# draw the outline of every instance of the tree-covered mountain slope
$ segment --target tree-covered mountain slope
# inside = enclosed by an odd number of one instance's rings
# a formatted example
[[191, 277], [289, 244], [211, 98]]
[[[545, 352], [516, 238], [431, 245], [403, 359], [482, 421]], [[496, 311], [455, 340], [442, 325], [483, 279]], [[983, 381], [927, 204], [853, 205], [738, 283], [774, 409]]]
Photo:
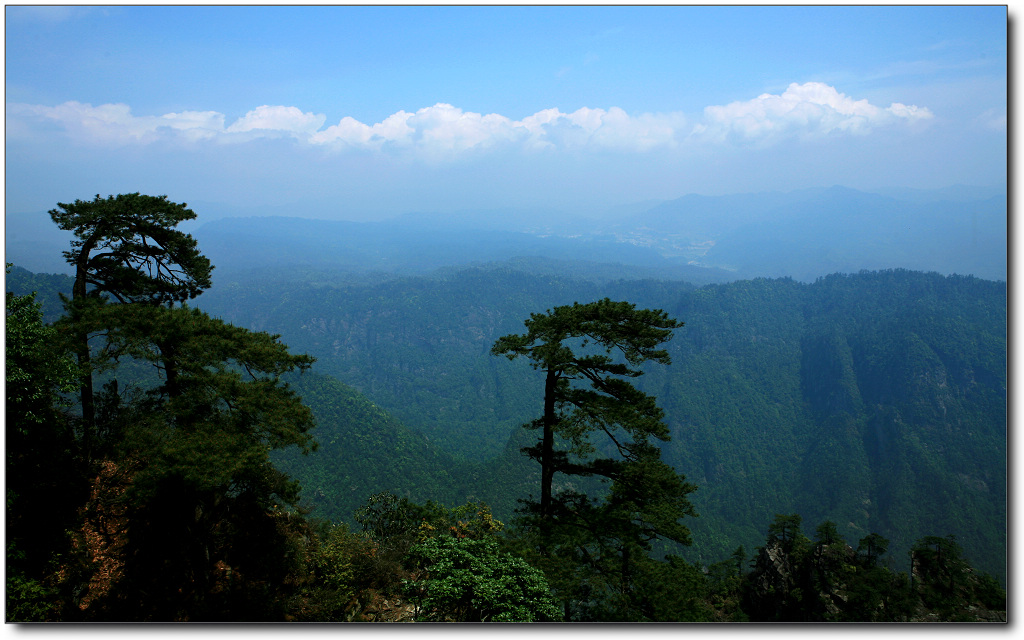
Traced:
[[413, 432], [350, 387], [322, 374], [305, 373], [289, 379], [292, 386], [312, 410], [317, 425], [312, 433], [318, 444], [317, 450], [306, 455], [293, 448], [274, 453], [273, 459], [278, 468], [299, 481], [302, 486], [303, 505], [312, 509], [311, 516], [339, 522], [352, 522], [352, 513], [374, 494], [388, 492], [421, 503], [432, 500], [446, 504], [462, 504], [473, 495], [470, 485], [479, 472], [474, 464], [456, 462], [452, 456], [436, 448], [421, 434]]
[[[518, 425], [540, 416], [543, 388], [541, 377], [528, 365], [489, 355], [498, 336], [522, 331], [525, 318], [554, 306], [609, 297], [663, 310], [686, 323], [668, 344], [672, 365], [651, 367], [636, 383], [665, 409], [672, 440], [663, 446], [663, 458], [700, 488], [690, 496], [701, 517], [688, 522], [695, 544], [685, 552], [695, 560], [716, 563], [742, 544], [749, 552], [763, 541], [763, 524], [781, 513], [800, 513], [806, 522], [834, 521], [848, 541], [875, 532], [892, 540], [888, 559], [901, 571], [915, 540], [926, 535], [956, 535], [973, 566], [1006, 579], [1006, 283], [899, 270], [828, 276], [808, 285], [787, 279], [762, 279], [701, 287], [664, 281], [597, 282], [495, 269], [469, 269], [434, 278], [409, 278], [362, 286], [326, 282], [305, 286], [271, 279], [219, 283], [195, 302], [205, 310], [241, 326], [280, 334], [290, 349], [318, 357], [314, 370], [343, 382], [306, 374], [294, 382], [318, 419], [321, 450], [309, 456], [280, 458], [280, 464], [304, 483], [306, 499], [331, 517], [345, 518], [371, 492], [387, 490], [416, 499], [457, 503], [470, 496], [488, 501], [499, 518], [508, 518], [518, 499], [537, 491], [537, 468], [519, 452], [533, 437]], [[19, 277], [17, 269], [9, 277], [9, 290]]]
[[749, 528], [777, 513], [798, 512], [810, 521], [834, 520], [851, 540], [875, 531], [892, 540], [893, 560], [902, 563], [911, 544], [924, 530], [956, 534], [986, 571], [1004, 576], [1006, 540], [1006, 369], [1005, 283], [895, 271], [828, 277], [808, 286], [782, 280], [759, 280], [701, 289], [672, 311], [688, 322], [673, 344], [673, 365], [665, 372], [652, 371], [648, 380], [666, 409], [673, 437], [664, 456], [702, 488], [693, 497], [703, 517], [693, 525], [694, 534], [719, 555], [754, 533]]
[[[695, 288], [684, 283], [655, 281], [595, 282], [523, 274], [509, 270], [470, 269], [437, 279], [411, 278], [371, 286], [257, 287], [228, 285], [212, 290], [198, 302], [214, 313], [251, 328], [283, 333], [289, 346], [318, 356], [317, 368], [357, 388], [378, 405], [452, 454], [482, 462], [499, 455], [492, 465], [498, 488], [514, 487], [529, 468], [509, 439], [521, 424], [540, 415], [543, 380], [528, 366], [489, 355], [489, 348], [498, 336], [521, 330], [523, 320], [552, 306], [609, 297], [663, 310], [686, 323], [668, 346], [674, 364], [650, 370], [638, 383], [664, 407], [672, 436], [663, 457], [700, 488], [692, 497], [701, 516], [691, 527], [696, 543], [690, 552], [706, 560], [718, 559], [742, 543], [750, 549], [762, 539], [761, 524], [778, 513], [801, 512], [808, 521], [835, 520], [849, 539], [877, 532], [893, 540], [893, 562], [901, 562], [914, 539], [925, 534], [958, 535], [975, 565], [996, 575], [1005, 575], [1006, 451], [1006, 288], [1003, 282], [898, 270], [826, 277], [812, 283], [764, 279]], [[481, 489], [497, 504], [515, 505], [500, 489]]]
[[70, 297], [73, 285], [73, 278], [65, 274], [51, 273], [35, 273], [14, 264], [6, 274], [5, 281], [6, 291], [10, 291], [18, 295], [26, 295], [36, 292], [36, 302], [40, 303], [44, 322], [49, 323], [54, 321], [64, 313], [63, 304], [60, 298], [61, 293]]
[[[440, 278], [406, 278], [371, 286], [278, 286], [269, 278], [227, 284], [213, 289], [196, 302], [206, 310], [248, 327], [282, 334], [292, 349], [317, 354], [317, 369], [356, 388], [403, 422], [452, 452], [481, 462], [500, 453], [511, 431], [533, 416], [540, 404], [541, 382], [527, 375], [516, 365], [489, 355], [491, 346], [496, 337], [519, 330], [528, 314], [560, 304], [597, 297], [601, 288], [594, 283], [550, 276], [530, 275], [506, 269], [469, 269]], [[657, 286], [680, 291], [694, 288], [686, 283], [661, 283]]]
[[[295, 447], [272, 452], [272, 458], [278, 468], [298, 480], [302, 487], [303, 504], [314, 518], [352, 522], [352, 512], [375, 493], [388, 492], [420, 502], [432, 500], [448, 504], [460, 504], [471, 498], [481, 476], [479, 465], [457, 461], [449, 454], [440, 450], [419, 433], [411, 431], [351, 387], [323, 374], [313, 371], [288, 376], [288, 381], [312, 412], [317, 424], [312, 433], [318, 444], [316, 451], [304, 455]], [[19, 296], [35, 292], [46, 322], [51, 322], [63, 314], [60, 295], [69, 293], [74, 279], [62, 274], [39, 274], [14, 266], [7, 275], [6, 289]], [[138, 367], [139, 376], [151, 376], [146, 368]], [[122, 366], [133, 367], [129, 361]]]

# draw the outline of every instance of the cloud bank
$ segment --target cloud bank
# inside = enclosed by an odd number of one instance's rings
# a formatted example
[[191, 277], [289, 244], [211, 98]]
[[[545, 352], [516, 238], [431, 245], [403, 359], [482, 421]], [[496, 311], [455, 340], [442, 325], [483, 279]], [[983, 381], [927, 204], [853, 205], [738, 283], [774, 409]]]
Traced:
[[926, 107], [894, 103], [885, 108], [848, 97], [827, 84], [812, 82], [790, 85], [782, 95], [763, 94], [751, 100], [706, 107], [702, 118], [693, 122], [681, 113], [646, 113], [632, 116], [619, 108], [581, 108], [570, 113], [548, 108], [516, 121], [503, 115], [468, 112], [444, 102], [412, 112], [400, 111], [372, 125], [347, 116], [325, 128], [326, 115], [304, 112], [296, 106], [259, 106], [228, 125], [226, 115], [213, 111], [187, 111], [156, 116], [136, 116], [126, 104], [93, 105], [70, 101], [53, 107], [27, 104], [7, 104], [7, 135], [26, 140], [55, 128], [79, 143], [119, 146], [169, 141], [190, 144], [236, 144], [264, 138], [285, 138], [310, 147], [342, 152], [347, 150], [416, 154], [432, 157], [456, 157], [466, 152], [510, 148], [533, 152], [549, 150], [593, 149], [635, 153], [700, 144], [770, 144], [791, 138], [804, 139], [834, 135], [864, 135], [883, 128], [919, 122], [934, 117]]
[[855, 100], [824, 83], [811, 82], [800, 85], [793, 82], [782, 95], [763, 94], [752, 100], [704, 108], [705, 122], [697, 126], [698, 133], [717, 139], [727, 138], [751, 141], [764, 141], [795, 136], [805, 138], [822, 136], [835, 133], [866, 134], [875, 129], [901, 122], [906, 123], [930, 119], [934, 115], [926, 108], [896, 102], [884, 109], [869, 103], [866, 99]]

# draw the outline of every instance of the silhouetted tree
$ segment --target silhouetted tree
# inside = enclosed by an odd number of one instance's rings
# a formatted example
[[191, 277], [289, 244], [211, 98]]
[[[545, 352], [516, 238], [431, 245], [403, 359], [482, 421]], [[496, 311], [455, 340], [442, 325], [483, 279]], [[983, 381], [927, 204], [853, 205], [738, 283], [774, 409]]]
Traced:
[[64, 257], [76, 270], [71, 300], [66, 302], [78, 360], [82, 369], [81, 386], [83, 451], [86, 459], [90, 459], [95, 416], [95, 408], [89, 340], [89, 323], [83, 321], [91, 306], [88, 302], [110, 297], [120, 302], [163, 304], [183, 301], [193, 298], [210, 286], [211, 265], [208, 259], [199, 253], [194, 238], [173, 228], [182, 221], [194, 219], [197, 215], [185, 205], [168, 201], [167, 196], [150, 196], [133, 193], [70, 203], [58, 203], [58, 207], [49, 212], [51, 218], [61, 229], [73, 231], [76, 239], [71, 242], [71, 250], [64, 252]]

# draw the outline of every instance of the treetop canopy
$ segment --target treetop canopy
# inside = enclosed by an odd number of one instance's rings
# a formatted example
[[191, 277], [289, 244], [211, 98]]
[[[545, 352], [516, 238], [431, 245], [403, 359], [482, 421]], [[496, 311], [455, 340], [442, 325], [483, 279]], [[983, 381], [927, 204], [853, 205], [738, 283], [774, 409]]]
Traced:
[[[194, 298], [211, 285], [210, 276], [213, 268], [208, 259], [198, 251], [196, 240], [190, 235], [173, 228], [182, 221], [196, 219], [196, 214], [184, 204], [170, 202], [166, 196], [153, 196], [132, 193], [102, 198], [98, 194], [93, 201], [77, 200], [73, 203], [58, 203], [58, 208], [49, 211], [51, 218], [61, 229], [73, 231], [76, 239], [71, 242], [72, 250], [64, 252], [65, 259], [76, 268], [78, 286], [90, 285], [95, 293], [108, 293], [122, 302], [144, 302], [167, 303]], [[84, 296], [84, 291], [78, 291], [76, 297]]]

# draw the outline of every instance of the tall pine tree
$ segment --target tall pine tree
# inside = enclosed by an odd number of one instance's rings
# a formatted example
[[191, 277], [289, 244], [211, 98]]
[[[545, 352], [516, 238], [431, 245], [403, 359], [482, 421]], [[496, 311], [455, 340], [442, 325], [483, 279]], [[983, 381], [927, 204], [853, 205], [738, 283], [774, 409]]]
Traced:
[[[526, 427], [541, 430], [537, 444], [522, 450], [541, 465], [540, 499], [526, 501], [522, 523], [536, 541], [534, 545], [555, 586], [561, 590], [567, 618], [573, 618], [572, 603], [603, 598], [622, 616], [637, 616], [636, 576], [647, 561], [653, 541], [662, 538], [689, 545], [689, 531], [679, 520], [697, 514], [686, 496], [697, 488], [659, 459], [660, 451], [650, 440], [669, 440], [669, 432], [655, 398], [640, 391], [627, 380], [642, 375], [639, 366], [648, 361], [670, 364], [670, 356], [660, 345], [670, 339], [672, 330], [683, 325], [660, 310], [636, 309], [634, 304], [606, 299], [591, 303], [560, 306], [526, 320], [527, 333], [502, 336], [491, 350], [512, 360], [524, 355], [546, 377], [542, 416]], [[595, 497], [571, 487], [555, 492], [557, 474], [572, 477], [600, 477], [611, 484], [606, 496]]]
[[196, 241], [189, 235], [173, 228], [181, 222], [194, 219], [197, 215], [185, 205], [171, 202], [164, 196], [152, 196], [133, 193], [102, 198], [98, 195], [91, 201], [76, 200], [72, 203], [60, 203], [48, 213], [60, 229], [74, 231], [75, 239], [63, 257], [76, 270], [72, 298], [66, 301], [69, 318], [76, 330], [73, 334], [78, 361], [81, 368], [82, 444], [85, 458], [90, 460], [95, 422], [95, 405], [88, 326], [83, 320], [95, 302], [110, 298], [122, 303], [171, 304], [194, 298], [211, 285], [211, 264], [198, 250]]

